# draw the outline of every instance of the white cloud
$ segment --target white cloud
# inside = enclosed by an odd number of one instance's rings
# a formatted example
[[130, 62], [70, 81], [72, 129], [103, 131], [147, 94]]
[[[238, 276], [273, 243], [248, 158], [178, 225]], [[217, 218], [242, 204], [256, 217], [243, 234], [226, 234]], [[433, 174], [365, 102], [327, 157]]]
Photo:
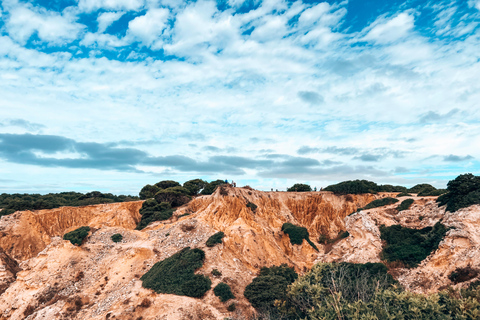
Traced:
[[99, 9], [114, 10], [139, 11], [137, 10], [141, 9], [144, 5], [144, 0], [79, 0], [78, 5], [79, 9], [83, 11], [89, 12], [94, 11]]
[[90, 32], [85, 34], [84, 38], [82, 39], [80, 43], [85, 46], [91, 47], [110, 48], [120, 47], [124, 46], [128, 44], [124, 39], [120, 39], [114, 35], [99, 33], [90, 33]]
[[384, 18], [379, 18], [368, 28], [372, 28], [368, 32], [364, 38], [364, 40], [369, 41], [373, 41], [382, 44], [391, 43], [406, 37], [414, 27], [414, 17], [411, 13], [403, 12], [391, 19], [387, 20]]
[[102, 33], [114, 22], [118, 20], [118, 19], [126, 13], [123, 12], [104, 12], [97, 17], [98, 27], [98, 31], [96, 32]]
[[128, 34], [139, 39], [143, 42], [149, 47], [154, 41], [158, 40], [158, 38], [162, 33], [166, 26], [167, 21], [169, 16], [169, 9], [150, 9], [145, 15], [137, 17], [129, 22], [128, 29]]
[[474, 7], [478, 10], [480, 11], [480, 0], [469, 0], [468, 3], [470, 7]]
[[48, 11], [42, 8], [35, 8], [27, 4], [28, 5], [19, 5], [14, 7], [9, 11], [9, 15], [6, 22], [7, 29], [10, 36], [21, 43], [25, 43], [35, 32], [41, 40], [57, 44], [60, 43], [67, 43], [77, 39], [78, 35], [84, 28], [84, 26], [73, 21], [73, 18], [69, 16], [63, 16], [55, 12]]

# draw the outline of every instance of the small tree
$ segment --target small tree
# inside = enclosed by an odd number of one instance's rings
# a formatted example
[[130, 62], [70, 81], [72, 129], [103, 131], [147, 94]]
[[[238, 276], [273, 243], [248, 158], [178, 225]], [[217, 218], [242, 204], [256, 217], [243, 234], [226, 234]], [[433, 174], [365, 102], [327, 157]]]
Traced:
[[186, 181], [183, 185], [184, 188], [188, 190], [190, 196], [196, 196], [207, 184], [207, 182], [203, 180], [199, 179], [194, 179], [192, 180]]
[[65, 234], [63, 237], [64, 240], [69, 240], [73, 245], [77, 245], [77, 246], [81, 245], [83, 241], [87, 236], [91, 228], [87, 226], [83, 226], [79, 228]]
[[312, 191], [310, 185], [298, 183], [296, 184], [295, 184], [291, 187], [286, 190], [289, 192], [308, 192]]
[[153, 198], [158, 191], [161, 189], [154, 185], [147, 184], [147, 185], [143, 187], [139, 193], [140, 199], [145, 200], [143, 199]]
[[164, 180], [154, 184], [160, 189], [165, 189], [174, 187], [181, 186], [180, 183], [177, 182], [172, 180]]
[[155, 196], [155, 200], [159, 203], [165, 202], [170, 203], [171, 206], [174, 207], [180, 206], [190, 201], [190, 196], [188, 196], [189, 191], [181, 186], [175, 186], [177, 187], [172, 187], [160, 190]]
[[226, 183], [222, 180], [215, 180], [205, 185], [204, 189], [201, 192], [202, 195], [209, 195], [213, 193], [219, 185], [225, 184]]
[[220, 298], [221, 302], [225, 302], [229, 300], [230, 299], [234, 299], [235, 297], [233, 294], [229, 285], [225, 283], [221, 282], [214, 288], [214, 294], [218, 297]]

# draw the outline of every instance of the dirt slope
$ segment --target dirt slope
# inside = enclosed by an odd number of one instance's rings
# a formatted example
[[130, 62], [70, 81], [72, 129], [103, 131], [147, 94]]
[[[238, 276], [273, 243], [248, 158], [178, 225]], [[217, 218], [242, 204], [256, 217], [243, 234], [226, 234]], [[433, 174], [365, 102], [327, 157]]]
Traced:
[[[301, 273], [311, 268], [316, 261], [349, 261], [356, 262], [377, 261], [381, 246], [378, 230], [380, 224], [400, 224], [413, 227], [432, 225], [442, 217], [445, 224], [458, 227], [449, 232], [437, 251], [415, 270], [397, 270], [400, 282], [413, 290], [434, 290], [448, 282], [448, 270], [480, 260], [478, 249], [478, 215], [480, 208], [472, 207], [453, 215], [436, 206], [434, 198], [418, 199], [410, 210], [395, 215], [393, 206], [379, 208], [348, 215], [375, 199], [392, 194], [336, 196], [330, 193], [312, 193], [262, 192], [244, 188], [229, 188], [224, 191], [217, 190], [213, 195], [198, 197], [177, 211], [170, 220], [154, 223], [141, 231], [133, 230], [141, 217], [138, 212], [142, 202], [133, 202], [15, 213], [0, 220], [0, 313], [0, 319], [103, 319], [221, 319], [232, 315], [226, 308], [230, 302], [222, 304], [211, 290], [201, 299], [155, 293], [142, 287], [139, 278], [155, 263], [168, 257], [186, 246], [201, 248], [206, 252], [205, 264], [197, 273], [208, 275], [212, 280], [214, 286], [222, 280], [230, 285], [236, 298], [237, 312], [247, 314], [253, 311], [243, 296], [244, 287], [249, 284], [261, 267], [287, 263]], [[311, 240], [320, 248], [318, 252], [305, 242], [301, 245], [291, 245], [288, 236], [281, 232], [281, 226], [285, 221], [308, 228]], [[80, 248], [61, 239], [62, 234], [84, 225], [90, 225], [92, 232]], [[327, 248], [316, 241], [321, 233], [332, 237], [346, 228], [351, 236]], [[225, 233], [223, 243], [212, 248], [204, 246], [207, 238], [219, 230]], [[124, 237], [121, 243], [113, 243], [109, 237], [120, 232]], [[214, 277], [210, 274], [213, 269], [221, 270], [222, 276]], [[257, 208], [254, 212], [246, 205], [253, 202]]]

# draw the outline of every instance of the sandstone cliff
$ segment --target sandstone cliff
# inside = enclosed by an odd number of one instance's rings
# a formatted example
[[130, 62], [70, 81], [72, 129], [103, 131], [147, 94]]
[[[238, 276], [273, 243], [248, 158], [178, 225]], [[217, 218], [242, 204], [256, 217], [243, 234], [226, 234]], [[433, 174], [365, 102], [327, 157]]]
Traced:
[[[328, 193], [261, 192], [247, 188], [227, 188], [221, 193], [219, 189], [212, 195], [195, 198], [187, 205], [177, 210], [172, 218], [166, 221], [153, 223], [141, 231], [134, 230], [140, 218], [141, 201], [74, 208], [19, 212], [0, 219], [0, 290], [0, 319], [116, 319], [222, 319], [231, 314], [211, 290], [201, 299], [155, 293], [142, 287], [139, 278], [155, 263], [188, 246], [202, 248], [206, 253], [205, 265], [196, 273], [209, 274], [214, 286], [222, 280], [230, 285], [236, 298], [237, 312], [249, 313], [253, 311], [243, 296], [244, 287], [254, 278], [261, 267], [286, 263], [302, 274], [318, 261], [350, 261], [355, 262], [378, 261], [381, 248], [378, 226], [396, 224], [417, 228], [432, 225], [440, 219], [447, 225], [457, 227], [448, 233], [440, 248], [415, 269], [396, 269], [396, 275], [401, 283], [411, 290], [430, 291], [450, 283], [447, 276], [455, 267], [480, 261], [478, 224], [480, 207], [471, 207], [454, 214], [447, 213], [436, 205], [435, 198], [416, 198], [411, 209], [398, 214], [392, 209], [395, 205], [363, 211], [347, 216], [374, 199], [392, 194], [338, 196]], [[286, 222], [306, 227], [319, 252], [305, 242], [301, 245], [291, 245], [288, 236], [281, 232], [281, 225]], [[84, 225], [90, 226], [92, 231], [82, 246], [76, 247], [61, 239], [64, 233]], [[320, 233], [333, 237], [341, 230], [349, 230], [350, 236], [332, 245], [324, 246], [317, 242]], [[219, 231], [225, 232], [223, 243], [212, 248], [206, 247], [205, 243], [209, 236]], [[119, 243], [112, 242], [110, 236], [120, 232], [124, 239]], [[222, 277], [213, 277], [210, 272], [215, 268], [221, 271]], [[255, 211], [246, 206], [250, 202], [257, 206]]]

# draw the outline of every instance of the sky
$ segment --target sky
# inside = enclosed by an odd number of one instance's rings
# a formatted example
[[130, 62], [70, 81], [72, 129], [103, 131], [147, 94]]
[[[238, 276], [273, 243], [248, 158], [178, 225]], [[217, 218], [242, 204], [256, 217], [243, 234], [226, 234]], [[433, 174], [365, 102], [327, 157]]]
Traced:
[[345, 180], [366, 179], [379, 183], [409, 186], [425, 182], [444, 189], [448, 181], [463, 173], [480, 174], [480, 0], [420, 1], [347, 0], [343, 1], [239, 0], [196, 1], [166, 0], [1, 0], [0, 5], [0, 193], [40, 193], [96, 190], [118, 194], [137, 194], [142, 186], [167, 179], [182, 182], [196, 178], [208, 180], [227, 179], [262, 190], [284, 189], [296, 183], [306, 183], [319, 188]]

